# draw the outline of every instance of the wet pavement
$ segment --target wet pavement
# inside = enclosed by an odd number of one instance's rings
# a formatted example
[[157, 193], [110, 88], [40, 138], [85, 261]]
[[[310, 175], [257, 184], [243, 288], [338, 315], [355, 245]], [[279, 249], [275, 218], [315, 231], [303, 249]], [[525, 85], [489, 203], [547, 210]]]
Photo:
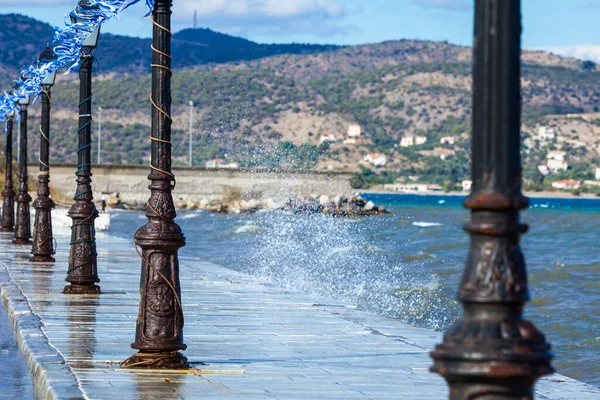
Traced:
[[[278, 289], [257, 278], [202, 261], [196, 257], [180, 257], [182, 299], [185, 314], [184, 338], [188, 348], [185, 353], [194, 368], [186, 371], [131, 371], [120, 368], [119, 363], [133, 354], [130, 344], [134, 338], [139, 296], [140, 261], [129, 241], [102, 234], [98, 234], [99, 270], [103, 294], [99, 296], [66, 296], [61, 293], [66, 275], [69, 237], [65, 234], [55, 233], [58, 244], [57, 262], [53, 264], [32, 264], [26, 259], [28, 248], [17, 248], [9, 243], [9, 236], [0, 236], [0, 278], [2, 299], [10, 317], [18, 326], [16, 336], [32, 369], [39, 398], [142, 399], [383, 399], [447, 399], [447, 386], [441, 377], [427, 372], [431, 362], [427, 352], [442, 339], [439, 333], [361, 311], [341, 302]], [[600, 390], [566, 377], [554, 375], [537, 384], [537, 399], [600, 400]], [[19, 377], [18, 367], [8, 374]]]
[[34, 399], [34, 387], [27, 366], [24, 356], [18, 348], [13, 333], [13, 329], [4, 307], [0, 307], [0, 399]]

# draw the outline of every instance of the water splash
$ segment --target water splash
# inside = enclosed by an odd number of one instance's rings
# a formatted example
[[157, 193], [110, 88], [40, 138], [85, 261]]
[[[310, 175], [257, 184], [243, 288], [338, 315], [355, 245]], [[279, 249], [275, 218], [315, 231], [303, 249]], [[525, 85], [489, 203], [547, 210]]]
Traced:
[[397, 249], [397, 244], [387, 238], [380, 238], [380, 221], [363, 219], [358, 223], [348, 223], [344, 220], [320, 215], [297, 216], [274, 212], [255, 215], [253, 221], [235, 229], [234, 233], [239, 235], [251, 231], [256, 234], [247, 249], [240, 256], [236, 263], [243, 271], [265, 278], [277, 287], [336, 299], [370, 311], [400, 319], [406, 322], [434, 329], [441, 329], [447, 325], [449, 317], [448, 307], [455, 305], [454, 301], [445, 294], [444, 284], [434, 273], [407, 271], [401, 257], [408, 256]]

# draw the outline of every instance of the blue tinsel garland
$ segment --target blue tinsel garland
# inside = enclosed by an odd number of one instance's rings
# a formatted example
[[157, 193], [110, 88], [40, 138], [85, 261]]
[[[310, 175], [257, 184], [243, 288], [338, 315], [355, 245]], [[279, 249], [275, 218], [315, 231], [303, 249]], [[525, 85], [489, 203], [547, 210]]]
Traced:
[[[19, 100], [33, 97], [35, 101], [41, 92], [41, 83], [52, 72], [67, 68], [67, 73], [77, 68], [80, 60], [82, 44], [92, 31], [127, 8], [142, 0], [86, 0], [86, 7], [82, 8], [78, 2], [73, 11], [66, 14], [64, 28], [55, 30], [52, 46], [57, 58], [52, 60], [29, 66], [22, 71], [19, 78], [16, 82], [16, 86], [12, 93], [5, 92], [0, 98], [0, 121], [5, 121], [7, 115], [14, 111], [18, 116], [19, 110], [16, 104]], [[144, 0], [150, 12], [153, 8], [155, 0]], [[77, 22], [71, 22], [71, 17], [75, 17]]]

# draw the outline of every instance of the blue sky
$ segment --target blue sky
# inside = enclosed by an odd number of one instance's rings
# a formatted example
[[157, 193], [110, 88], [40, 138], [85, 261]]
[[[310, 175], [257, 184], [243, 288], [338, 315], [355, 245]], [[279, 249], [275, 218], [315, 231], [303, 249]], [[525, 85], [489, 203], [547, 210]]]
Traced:
[[[194, 10], [198, 12], [198, 26], [249, 38], [261, 42], [297, 42], [351, 44], [369, 43], [406, 38], [445, 40], [457, 44], [472, 45], [472, 0], [174, 0], [174, 28], [177, 30], [192, 26]], [[592, 59], [600, 61], [600, 0], [522, 0], [524, 24], [523, 47], [531, 49], [550, 49], [558, 53]], [[63, 16], [76, 0], [1, 0], [0, 13], [17, 12], [57, 25], [62, 25]], [[104, 31], [134, 36], [148, 37], [151, 33], [149, 20], [141, 18], [145, 13], [144, 5], [140, 4], [126, 10], [118, 21], [110, 22]]]

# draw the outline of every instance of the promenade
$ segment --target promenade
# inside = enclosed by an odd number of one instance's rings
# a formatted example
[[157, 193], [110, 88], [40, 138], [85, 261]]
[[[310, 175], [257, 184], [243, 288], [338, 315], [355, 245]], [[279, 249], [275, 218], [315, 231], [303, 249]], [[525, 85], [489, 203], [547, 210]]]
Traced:
[[[133, 371], [120, 368], [119, 363], [133, 354], [130, 344], [134, 338], [139, 292], [140, 262], [131, 242], [105, 234], [97, 234], [98, 264], [103, 294], [99, 296], [65, 296], [61, 292], [65, 284], [69, 241], [68, 232], [57, 232], [58, 253], [54, 264], [33, 264], [28, 261], [29, 246], [18, 247], [9, 243], [13, 235], [3, 234], [0, 238], [0, 284], [2, 300], [15, 327], [15, 335], [32, 372], [39, 399], [245, 399], [328, 399], [391, 399], [416, 400], [446, 399], [448, 391], [445, 380], [427, 371], [432, 362], [427, 353], [441, 340], [441, 334], [361, 311], [339, 301], [280, 290], [261, 280], [201, 260], [201, 253], [194, 257], [180, 256], [182, 297], [185, 314], [184, 338], [188, 348], [184, 353], [194, 367], [188, 371]], [[600, 390], [563, 376], [555, 375], [542, 379], [537, 386], [537, 399], [600, 400]]]

